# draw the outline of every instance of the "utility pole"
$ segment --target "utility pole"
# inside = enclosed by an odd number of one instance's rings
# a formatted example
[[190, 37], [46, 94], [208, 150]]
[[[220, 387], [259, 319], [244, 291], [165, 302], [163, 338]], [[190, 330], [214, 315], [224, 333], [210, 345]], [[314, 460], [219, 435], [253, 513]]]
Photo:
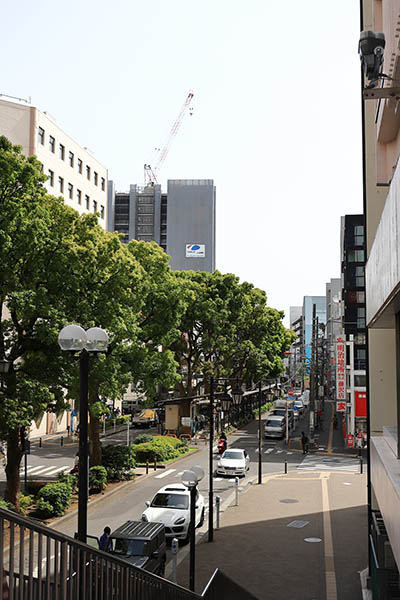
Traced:
[[310, 447], [313, 447], [315, 443], [315, 414], [316, 404], [315, 400], [316, 382], [316, 311], [316, 304], [313, 304], [312, 329], [311, 359], [310, 378], [310, 402], [309, 425], [309, 433]]

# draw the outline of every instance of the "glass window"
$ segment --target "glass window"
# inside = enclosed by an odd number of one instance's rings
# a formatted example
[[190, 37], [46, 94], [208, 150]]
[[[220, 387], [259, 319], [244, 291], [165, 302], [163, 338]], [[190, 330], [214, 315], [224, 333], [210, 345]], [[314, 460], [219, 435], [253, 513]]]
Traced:
[[41, 143], [39, 144], [44, 145], [45, 136], [45, 132], [43, 128], [41, 127], [39, 127], [38, 130], [38, 143]]
[[354, 242], [356, 246], [362, 246], [364, 243], [364, 226], [360, 225], [362, 226], [355, 226], [354, 229]]
[[94, 172], [94, 183], [97, 187], [98, 183], [98, 173], [96, 172]]
[[49, 182], [50, 186], [54, 187], [54, 173], [53, 171], [49, 169], [48, 172]]
[[85, 197], [86, 209], [89, 210], [89, 205], [90, 199], [88, 195], [85, 195]]
[[59, 186], [59, 190], [62, 194], [64, 191], [64, 179], [61, 177], [58, 178]]
[[88, 180], [90, 180], [91, 170], [89, 166], [87, 164], [86, 167], [86, 175]]
[[77, 162], [78, 164], [78, 171], [81, 175], [82, 173], [82, 169], [83, 165], [82, 160], [78, 158]]
[[347, 258], [348, 262], [364, 262], [364, 250], [349, 250], [348, 253]]
[[55, 151], [55, 138], [53, 136], [49, 136], [49, 149], [53, 154]]
[[355, 270], [355, 278], [356, 286], [359, 287], [363, 287], [365, 286], [364, 267], [362, 266], [357, 266]]
[[362, 307], [357, 309], [357, 328], [365, 328], [365, 308]]
[[364, 375], [354, 375], [354, 386], [357, 387], [365, 387], [366, 385], [366, 376]]
[[74, 156], [73, 152], [69, 151], [69, 163], [72, 168], [74, 165]]
[[93, 200], [93, 212], [96, 213], [97, 211], [97, 201]]
[[77, 189], [77, 201], [79, 205], [81, 205], [82, 199], [82, 194], [81, 190]]
[[63, 161], [65, 158], [65, 149], [64, 145], [60, 144], [59, 147], [59, 159], [60, 157]]
[[102, 177], [101, 180], [101, 188], [103, 192], [105, 189], [105, 178]]
[[354, 336], [354, 343], [357, 345], [365, 345], [366, 343], [366, 335], [364, 334], [358, 334]]
[[105, 209], [103, 205], [101, 205], [100, 210], [100, 215], [102, 219], [104, 219], [105, 213]]
[[68, 197], [71, 199], [73, 199], [73, 185], [70, 183], [68, 183]]

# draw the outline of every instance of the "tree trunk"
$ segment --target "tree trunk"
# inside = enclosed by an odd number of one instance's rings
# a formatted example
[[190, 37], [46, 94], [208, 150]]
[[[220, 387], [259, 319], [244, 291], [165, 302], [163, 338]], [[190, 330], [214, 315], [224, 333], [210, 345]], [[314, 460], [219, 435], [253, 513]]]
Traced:
[[97, 466], [102, 464], [102, 455], [100, 438], [99, 433], [99, 429], [100, 425], [99, 418], [93, 415], [90, 411], [90, 406], [89, 409], [89, 413], [90, 417], [89, 424], [90, 455], [90, 466]]
[[4, 495], [4, 499], [9, 502], [19, 511], [20, 505], [19, 499], [20, 493], [20, 465], [23, 454], [20, 447], [18, 437], [18, 431], [10, 431], [6, 439], [7, 441], [7, 464], [5, 469], [7, 481]]

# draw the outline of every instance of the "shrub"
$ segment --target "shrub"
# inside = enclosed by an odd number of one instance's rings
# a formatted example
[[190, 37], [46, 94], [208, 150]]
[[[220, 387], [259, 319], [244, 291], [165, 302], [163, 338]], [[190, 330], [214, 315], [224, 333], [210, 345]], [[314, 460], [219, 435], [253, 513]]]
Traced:
[[0, 508], [6, 509], [10, 509], [10, 506], [8, 502], [3, 499], [0, 499]]
[[148, 442], [151, 442], [153, 439], [153, 435], [148, 433], [142, 433], [137, 436], [133, 443], [136, 445], [136, 444], [140, 444]]
[[36, 506], [38, 510], [42, 513], [44, 517], [61, 516], [69, 506], [73, 489], [66, 483], [60, 482], [46, 484], [43, 488], [40, 489]]
[[107, 478], [110, 480], [118, 480], [131, 479], [134, 474], [135, 460], [130, 447], [124, 446], [120, 446], [106, 445], [102, 450], [102, 462], [107, 472]]
[[20, 512], [25, 515], [27, 511], [27, 510], [34, 502], [34, 496], [32, 495], [26, 495], [22, 493], [20, 495]]
[[181, 455], [188, 451], [188, 444], [185, 442], [173, 437], [165, 436], [154, 436], [152, 441], [132, 446], [132, 451], [137, 462], [145, 463], [147, 459], [150, 463], [155, 461], [160, 462], [179, 457]]
[[74, 474], [68, 474], [63, 472], [58, 474], [57, 478], [57, 482], [64, 483], [70, 487], [71, 488], [71, 492], [72, 494], [77, 487], [78, 485], [78, 476]]
[[92, 490], [100, 492], [104, 490], [107, 484], [107, 471], [105, 467], [98, 465], [99, 466], [94, 466], [89, 469], [89, 485]]

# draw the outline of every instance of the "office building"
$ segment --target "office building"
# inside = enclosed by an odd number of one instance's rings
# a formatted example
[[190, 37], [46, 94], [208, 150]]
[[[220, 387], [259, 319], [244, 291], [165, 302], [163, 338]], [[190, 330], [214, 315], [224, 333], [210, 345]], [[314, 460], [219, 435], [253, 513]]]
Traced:
[[327, 388], [328, 393], [331, 398], [335, 397], [336, 383], [336, 373], [335, 364], [336, 360], [335, 353], [335, 343], [337, 338], [343, 334], [342, 327], [342, 321], [340, 309], [342, 293], [342, 280], [339, 278], [332, 278], [326, 285], [326, 330], [327, 368], [326, 376]]
[[74, 140], [46, 113], [33, 106], [19, 102], [0, 99], [0, 135], [4, 135], [15, 145], [20, 145], [27, 156], [35, 155], [43, 166], [43, 173], [48, 176], [45, 186], [51, 195], [63, 197], [65, 203], [75, 209], [81, 214], [93, 212], [99, 213], [98, 223], [107, 230], [107, 169], [87, 149], [82, 147]]
[[109, 231], [119, 231], [126, 243], [133, 239], [147, 241], [154, 241], [160, 245], [170, 257], [170, 267], [175, 270], [196, 270], [213, 272], [215, 268], [215, 189], [213, 180], [168, 180], [167, 193], [162, 193], [160, 185], [139, 186], [135, 184], [130, 186], [129, 193], [116, 192], [114, 183], [110, 180], [108, 190]]

